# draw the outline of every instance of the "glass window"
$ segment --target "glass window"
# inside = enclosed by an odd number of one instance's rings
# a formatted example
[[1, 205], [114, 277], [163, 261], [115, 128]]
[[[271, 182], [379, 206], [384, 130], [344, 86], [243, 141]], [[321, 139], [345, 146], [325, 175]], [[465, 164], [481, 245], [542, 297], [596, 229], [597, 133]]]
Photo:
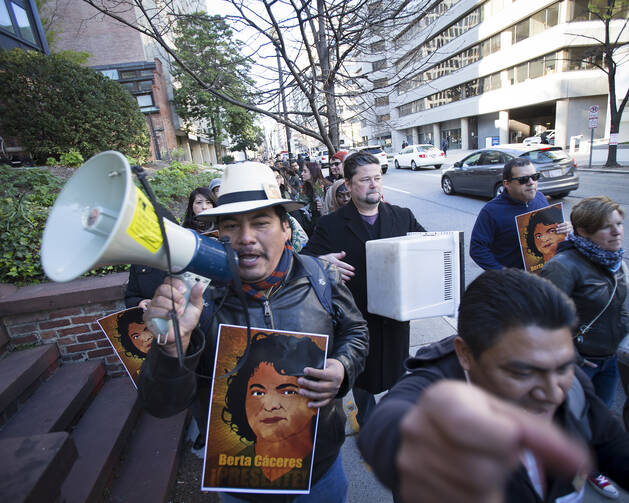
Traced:
[[381, 70], [385, 68], [387, 64], [387, 60], [386, 59], [382, 59], [382, 60], [375, 61], [372, 63], [373, 71], [376, 71]]
[[140, 95], [136, 96], [136, 99], [140, 108], [144, 108], [153, 106], [153, 102], [152, 95], [148, 94], [144, 95]]
[[544, 57], [544, 73], [545, 75], [554, 73], [556, 72], [556, 68], [557, 54], [556, 53], [552, 54], [551, 54]]
[[378, 79], [374, 81], [373, 85], [373, 89], [379, 89], [387, 86], [388, 84], [388, 82], [386, 78], [384, 79]]
[[388, 105], [389, 103], [389, 97], [387, 96], [383, 96], [385, 97], [376, 97], [375, 100], [375, 105], [378, 106]]
[[118, 80], [118, 71], [115, 69], [111, 69], [107, 70], [101, 70], [101, 72], [104, 76], [113, 80]]
[[509, 70], [507, 70], [507, 85], [513, 86], [511, 85], [515, 84], [515, 68], [509, 68]]
[[143, 76], [153, 76], [153, 70], [151, 69], [144, 69], [140, 71], [140, 75]]
[[547, 27], [551, 27], [557, 25], [559, 21], [559, 3], [555, 3], [546, 9], [547, 16], [546, 17], [546, 23]]
[[526, 39], [530, 36], [529, 33], [530, 26], [529, 19], [527, 19], [515, 25], [515, 41], [516, 43]]
[[11, 4], [17, 23], [20, 35], [25, 39], [33, 43], [36, 43], [35, 37], [31, 25], [27, 11], [25, 9], [13, 2]]
[[499, 89], [501, 86], [501, 82], [500, 73], [495, 73], [490, 76], [491, 80], [491, 88], [492, 90]]
[[385, 50], [386, 46], [384, 39], [379, 41], [371, 44], [371, 50], [373, 53], [377, 53], [382, 52]]
[[144, 80], [146, 81], [142, 81], [138, 82], [138, 90], [143, 91], [152, 91], [152, 80]]
[[533, 79], [540, 77], [544, 74], [544, 58], [540, 58], [529, 62], [529, 78]]
[[493, 151], [488, 151], [483, 153], [481, 157], [480, 164], [485, 165], [500, 164], [502, 160], [499, 152]]
[[135, 84], [132, 82], [124, 82], [126, 83], [121, 83], [121, 85], [130, 91], [134, 91], [135, 89]]
[[541, 11], [536, 13], [530, 18], [530, 35], [533, 36], [537, 34], [542, 33], [545, 29], [546, 14], [545, 9]]
[[126, 70], [128, 71], [120, 71], [120, 78], [123, 79], [135, 78], [136, 76], [136, 71], [134, 70], [130, 70], [132, 71]]
[[13, 33], [14, 33], [14, 30], [10, 16], [4, 0], [0, 0], [0, 28], [4, 29]]
[[481, 153], [475, 153], [468, 157], [462, 162], [462, 166], [474, 166], [478, 164], [481, 157]]
[[516, 81], [519, 83], [524, 82], [528, 77], [528, 63], [524, 63], [522, 64], [517, 66], [516, 69]]

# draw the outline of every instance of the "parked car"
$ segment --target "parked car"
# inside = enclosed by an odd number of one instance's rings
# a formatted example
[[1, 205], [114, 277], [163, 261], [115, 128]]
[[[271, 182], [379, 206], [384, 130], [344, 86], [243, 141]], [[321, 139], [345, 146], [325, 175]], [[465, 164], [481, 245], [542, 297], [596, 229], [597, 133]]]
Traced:
[[366, 145], [368, 146], [354, 147], [353, 149], [349, 150], [348, 155], [358, 151], [365, 151], [375, 156], [379, 161], [383, 175], [387, 172], [388, 168], [388, 157], [382, 148], [378, 145]]
[[549, 144], [554, 145], [555, 141], [555, 130], [549, 129], [536, 135], [531, 137], [528, 137], [523, 140], [523, 144], [529, 146], [527, 145], [545, 144]]
[[441, 150], [430, 144], [417, 144], [410, 145], [402, 149], [399, 153], [394, 156], [394, 164], [395, 168], [409, 167], [414, 170], [421, 166], [433, 166], [438, 169], [441, 167], [445, 159], [445, 153]]
[[538, 184], [538, 190], [547, 196], [564, 197], [571, 191], [578, 189], [579, 185], [579, 179], [576, 161], [568, 156], [560, 147], [540, 145], [530, 146], [519, 144], [506, 144], [476, 151], [459, 161], [443, 172], [441, 179], [441, 187], [445, 194], [463, 193], [494, 197], [503, 191], [502, 178], [503, 165], [509, 160], [516, 157], [527, 158], [541, 175]]
[[328, 167], [329, 167], [329, 155], [327, 150], [323, 151], [319, 151], [316, 155], [314, 160], [320, 164], [321, 168]]

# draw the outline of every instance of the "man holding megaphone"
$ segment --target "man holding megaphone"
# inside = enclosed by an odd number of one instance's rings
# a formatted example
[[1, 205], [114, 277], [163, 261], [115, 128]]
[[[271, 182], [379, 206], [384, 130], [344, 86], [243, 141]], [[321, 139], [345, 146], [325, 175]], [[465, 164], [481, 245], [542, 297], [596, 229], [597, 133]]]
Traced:
[[[273, 172], [263, 164], [248, 162], [228, 166], [224, 174], [217, 206], [200, 214], [198, 218], [215, 220], [221, 239], [228, 238], [238, 260], [237, 270], [245, 297], [246, 310], [233, 282], [225, 286], [211, 285], [204, 295], [201, 284], [191, 288], [188, 304], [185, 298], [186, 284], [175, 277], [167, 278], [157, 290], [143, 319], [151, 326], [154, 319], [168, 319], [174, 302], [177, 316], [185, 369], [177, 364], [178, 351], [172, 326], [167, 337], [159, 337], [161, 344], [153, 344], [142, 368], [139, 383], [139, 392], [145, 406], [152, 414], [160, 417], [172, 415], [188, 407], [197, 394], [197, 381], [193, 370], [213, 368], [219, 324], [239, 325], [290, 331], [325, 334], [329, 336], [328, 355], [324, 369], [306, 367], [298, 379], [299, 393], [308, 398], [308, 407], [321, 410], [310, 494], [311, 501], [341, 502], [346, 500], [347, 482], [339, 456], [343, 441], [344, 415], [338, 399], [348, 392], [363, 369], [368, 349], [367, 327], [337, 269], [312, 257], [302, 257], [293, 251], [290, 242], [291, 232], [287, 214], [302, 204], [281, 197]], [[227, 497], [226, 501], [290, 501], [291, 495], [240, 493]], [[317, 284], [326, 286], [330, 303], [329, 307]]]

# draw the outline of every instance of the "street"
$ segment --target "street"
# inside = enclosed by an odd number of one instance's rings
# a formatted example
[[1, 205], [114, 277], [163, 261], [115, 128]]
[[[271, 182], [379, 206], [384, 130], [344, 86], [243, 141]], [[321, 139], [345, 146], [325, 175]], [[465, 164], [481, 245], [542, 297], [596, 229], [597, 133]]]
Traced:
[[[427, 230], [436, 231], [455, 230], [464, 231], [466, 251], [466, 285], [482, 271], [469, 257], [468, 252], [471, 232], [477, 215], [488, 199], [473, 196], [461, 195], [446, 196], [440, 188], [441, 170], [426, 169], [417, 171], [390, 169], [384, 176], [383, 184], [385, 200], [393, 204], [410, 208], [418, 220]], [[562, 200], [552, 200], [563, 202], [565, 219], [569, 220], [570, 211], [573, 205], [583, 198], [596, 195], [606, 195], [621, 205], [626, 214], [629, 214], [629, 174], [589, 172], [580, 169], [580, 188]], [[629, 234], [624, 234], [624, 250], [629, 248]]]
[[[466, 251], [466, 285], [483, 271], [470, 259], [468, 253], [470, 236], [477, 214], [488, 199], [471, 196], [445, 195], [440, 188], [441, 170], [430, 169], [417, 171], [390, 169], [383, 177], [385, 201], [412, 209], [417, 219], [427, 230], [436, 231], [453, 230], [464, 231]], [[349, 481], [348, 501], [352, 503], [367, 502], [391, 503], [392, 499], [391, 493], [378, 482], [358, 452], [355, 436], [348, 436], [343, 448], [343, 462]], [[565, 219], [569, 219], [570, 208], [583, 198], [595, 195], [606, 195], [623, 206], [624, 213], [629, 215], [629, 174], [589, 172], [580, 169], [580, 188], [563, 199]], [[411, 322], [411, 353], [415, 352], [419, 346], [442, 338], [455, 333], [455, 320], [444, 318], [423, 319]], [[588, 503], [600, 503], [611, 501], [595, 493], [588, 485], [584, 501]], [[613, 408], [620, 415], [625, 397], [620, 385]], [[629, 494], [621, 490], [621, 495], [616, 501], [620, 503], [629, 503]], [[625, 235], [623, 248], [628, 249], [629, 236]], [[449, 158], [450, 164], [457, 159], [452, 154]], [[344, 399], [346, 403], [352, 397]]]

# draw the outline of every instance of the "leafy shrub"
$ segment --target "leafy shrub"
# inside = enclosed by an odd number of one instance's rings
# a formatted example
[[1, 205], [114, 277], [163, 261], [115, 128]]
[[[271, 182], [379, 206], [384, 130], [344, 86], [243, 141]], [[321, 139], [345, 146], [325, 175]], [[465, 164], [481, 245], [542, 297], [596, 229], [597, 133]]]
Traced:
[[225, 164], [233, 163], [235, 160], [234, 156], [227, 154], [222, 156], [222, 162]]
[[60, 159], [60, 164], [69, 167], [77, 167], [81, 165], [84, 161], [83, 156], [78, 151], [74, 149], [70, 149], [70, 151], [65, 153], [61, 154]]
[[48, 157], [46, 160], [46, 165], [49, 166], [55, 166], [59, 163], [58, 162], [54, 157]]
[[[3, 188], [3, 194], [0, 200], [0, 283], [12, 283], [19, 284], [38, 283], [46, 280], [40, 261], [41, 239], [49, 211], [62, 187], [62, 181], [44, 168], [27, 168], [21, 169], [0, 165], [0, 184]], [[208, 186], [211, 180], [216, 174], [204, 172], [199, 173], [195, 165], [173, 162], [171, 166], [159, 170], [150, 182], [158, 200], [172, 212], [177, 214], [176, 207], [185, 207], [190, 191], [199, 186]], [[125, 270], [129, 266], [108, 266], [86, 273], [87, 276], [105, 274]]]
[[189, 163], [182, 163], [178, 161], [172, 161], [169, 166], [161, 169], [149, 180], [152, 188], [159, 202], [170, 208], [174, 207], [176, 202], [187, 202], [189, 195], [195, 188], [203, 186], [209, 186], [211, 180], [219, 175], [208, 172], [199, 172], [196, 165]]
[[[46, 280], [40, 261], [41, 238], [49, 212], [62, 186], [61, 181], [46, 169], [36, 168], [18, 169], [0, 165], [0, 182], [4, 190], [4, 195], [0, 201], [0, 220], [2, 227], [0, 234], [0, 283], [37, 283]], [[110, 266], [86, 273], [86, 275], [100, 275], [111, 272], [125, 270], [127, 266]]]
[[130, 93], [118, 83], [89, 68], [80, 66], [64, 57], [54, 54], [46, 55], [39, 52], [16, 49], [8, 51], [0, 51], [0, 130], [10, 132], [40, 162], [52, 155], [60, 155], [75, 148], [86, 159], [101, 151], [114, 149], [136, 157], [147, 155], [149, 142], [146, 123], [137, 103]]

